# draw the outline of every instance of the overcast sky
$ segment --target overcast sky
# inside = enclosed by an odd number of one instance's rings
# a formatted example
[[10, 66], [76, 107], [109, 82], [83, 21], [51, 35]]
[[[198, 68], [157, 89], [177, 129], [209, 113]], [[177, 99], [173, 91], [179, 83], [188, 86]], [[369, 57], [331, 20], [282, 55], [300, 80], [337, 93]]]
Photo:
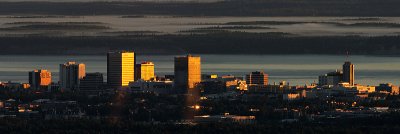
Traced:
[[43, 1], [60, 2], [81, 2], [98, 1], [157, 1], [161, 2], [172, 1], [188, 1], [205, 2], [209, 2], [222, 1], [224, 0], [0, 0], [0, 2], [12, 2], [29, 1]]

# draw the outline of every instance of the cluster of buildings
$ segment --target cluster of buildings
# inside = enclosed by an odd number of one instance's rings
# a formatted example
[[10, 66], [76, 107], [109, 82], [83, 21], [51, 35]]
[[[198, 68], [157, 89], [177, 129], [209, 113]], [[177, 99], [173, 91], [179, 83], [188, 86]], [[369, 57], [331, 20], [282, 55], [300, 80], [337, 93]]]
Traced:
[[246, 76], [245, 84], [247, 88], [248, 93], [246, 98], [253, 99], [257, 99], [257, 96], [262, 96], [262, 97], [266, 95], [270, 98], [276, 98], [282, 100], [296, 100], [304, 98], [328, 98], [333, 97], [335, 98], [346, 99], [350, 101], [356, 101], [360, 99], [380, 99], [384, 100], [384, 96], [391, 95], [399, 95], [399, 87], [394, 85], [390, 83], [386, 83], [375, 86], [356, 84], [355, 81], [355, 66], [351, 62], [347, 61], [343, 64], [342, 69], [322, 75], [318, 77], [318, 83], [313, 83], [309, 85], [303, 85], [305, 86], [297, 85], [292, 86], [285, 81], [279, 82], [279, 84], [268, 84], [268, 75], [261, 72], [253, 72]]
[[347, 61], [343, 64], [343, 68], [344, 69], [340, 70], [339, 69], [334, 72], [330, 72], [326, 74], [319, 76], [319, 80], [318, 85], [323, 86], [332, 86], [341, 84], [345, 83], [350, 86], [354, 86], [355, 77], [354, 76], [354, 64], [351, 64], [353, 63]]
[[[314, 83], [310, 85], [300, 86], [296, 85], [292, 86], [286, 81], [270, 84], [268, 81], [268, 74], [261, 71], [252, 72], [244, 77], [238, 77], [230, 75], [222, 76], [201, 74], [201, 57], [189, 55], [174, 58], [174, 75], [156, 76], [155, 74], [154, 63], [146, 61], [137, 64], [136, 55], [133, 51], [120, 51], [116, 52], [109, 52], [107, 55], [107, 79], [106, 83], [103, 74], [98, 72], [92, 73], [87, 73], [83, 63], [69, 62], [59, 65], [59, 81], [52, 82], [52, 75], [50, 71], [46, 70], [34, 70], [29, 73], [29, 84], [23, 84], [18, 87], [51, 91], [56, 90], [79, 92], [93, 95], [97, 95], [107, 91], [112, 91], [116, 89], [122, 89], [134, 92], [153, 92], [159, 94], [165, 94], [186, 93], [202, 95], [213, 95], [226, 92], [235, 91], [241, 91], [253, 93], [269, 93], [274, 94], [285, 100], [290, 100], [302, 98], [306, 96], [311, 97], [323, 96], [337, 94], [349, 94], [361, 96], [361, 94], [377, 93], [375, 92], [399, 95], [399, 88], [389, 83], [376, 86], [369, 86], [355, 84], [354, 64], [348, 61], [343, 64], [342, 69], [337, 69], [336, 71], [327, 73], [318, 77], [318, 83]], [[9, 83], [7, 85], [16, 86], [16, 84]]]
[[357, 84], [355, 82], [354, 66], [355, 65], [348, 61], [343, 64], [343, 66], [342, 70], [339, 70], [339, 69], [334, 72], [330, 72], [326, 74], [319, 76], [318, 88], [323, 89], [329, 89], [334, 92], [341, 92], [351, 94], [358, 94], [379, 93], [385, 93], [394, 95], [398, 95], [399, 93], [399, 88], [390, 83], [382, 84], [378, 86], [363, 85]]
[[[91, 83], [87, 81], [92, 81], [92, 79], [97, 79], [93, 77], [93, 73], [86, 73], [85, 64], [73, 62], [66, 62], [68, 63], [60, 64], [59, 69], [59, 81], [57, 82], [52, 82], [52, 74], [50, 71], [42, 69], [32, 70], [34, 71], [29, 72], [29, 84], [28, 88], [38, 90], [46, 90], [50, 91], [59, 89], [62, 90], [76, 91], [76, 90], [80, 89], [81, 82], [85, 83]], [[99, 76], [102, 80], [103, 75]], [[100, 83], [103, 84], [103, 82]], [[87, 75], [88, 77], [85, 76]], [[85, 86], [87, 85], [82, 85]]]
[[85, 113], [84, 112], [85, 110], [80, 107], [79, 106], [77, 101], [58, 101], [47, 99], [40, 99], [34, 100], [28, 103], [22, 103], [17, 100], [13, 99], [9, 99], [7, 100], [1, 100], [0, 103], [0, 118], [16, 118], [16, 117], [20, 118], [43, 119], [41, 118], [48, 119], [65, 119], [80, 118], [84, 117]]
[[60, 64], [59, 69], [59, 81], [55, 82], [52, 81], [52, 74], [49, 70], [39, 69], [29, 72], [29, 83], [24, 84], [23, 88], [30, 89], [34, 89], [48, 91], [58, 90], [67, 91], [80, 92], [92, 94], [98, 94], [109, 89], [120, 89], [136, 91], [149, 91], [170, 92], [175, 88], [174, 92], [187, 92], [197, 87], [202, 80], [201, 67], [201, 57], [189, 55], [180, 57], [175, 57], [175, 64], [174, 75], [168, 75], [164, 77], [157, 77], [155, 74], [154, 63], [146, 61], [137, 64], [136, 55], [134, 52], [128, 51], [119, 51], [117, 52], [109, 52], [107, 55], [107, 80], [105, 83], [103, 74], [98, 72], [92, 73], [87, 73], [86, 71], [85, 64], [81, 63], [71, 62]]
[[[327, 118], [343, 116], [375, 116], [378, 111], [388, 111], [386, 107], [356, 108], [358, 109], [339, 109], [348, 106], [353, 108], [354, 103], [366, 100], [370, 101], [385, 100], [388, 95], [399, 95], [399, 87], [389, 83], [381, 84], [377, 86], [361, 85], [355, 83], [355, 65], [346, 60], [341, 69], [318, 76], [318, 83], [302, 86], [296, 85], [292, 86], [286, 81], [270, 84], [268, 80], [268, 74], [261, 71], [252, 72], [242, 77], [238, 77], [230, 75], [220, 76], [213, 74], [202, 74], [201, 69], [201, 57], [189, 55], [174, 58], [174, 75], [156, 76], [154, 63], [148, 61], [140, 62], [136, 61], [136, 53], [129, 51], [119, 51], [107, 53], [107, 80], [105, 81], [103, 74], [98, 72], [92, 73], [87, 73], [84, 63], [69, 62], [59, 65], [59, 80], [56, 82], [52, 81], [52, 72], [42, 69], [29, 72], [29, 83], [22, 84], [9, 82], [7, 83], [0, 83], [0, 86], [16, 89], [36, 89], [33, 91], [47, 91], [45, 92], [60, 91], [77, 92], [90, 95], [99, 95], [117, 90], [121, 90], [131, 92], [151, 92], [157, 94], [178, 94], [189, 95], [193, 101], [185, 103], [196, 110], [202, 108], [197, 104], [204, 100], [208, 101], [217, 100], [223, 98], [229, 98], [229, 100], [239, 100], [245, 102], [256, 102], [261, 100], [284, 101], [294, 101], [304, 99], [316, 99], [326, 101], [328, 106], [337, 106], [336, 111], [332, 111], [321, 114], [315, 115], [311, 118]], [[79, 118], [83, 117], [84, 109], [78, 105], [76, 101], [59, 101], [55, 100], [41, 99], [25, 104], [17, 104], [13, 99], [0, 101], [0, 109], [5, 109], [9, 111], [17, 111], [24, 114], [18, 114], [21, 115], [31, 117], [38, 115], [36, 107], [41, 106], [41, 110], [46, 118], [52, 119], [63, 118]], [[204, 115], [194, 116], [194, 121], [199, 123], [210, 122], [220, 122], [255, 123], [255, 116], [239, 116], [226, 114], [224, 115]], [[300, 115], [301, 109], [276, 108], [275, 111], [290, 112]], [[248, 111], [256, 113], [261, 109], [252, 108]], [[341, 101], [333, 101], [329, 98], [334, 98]]]

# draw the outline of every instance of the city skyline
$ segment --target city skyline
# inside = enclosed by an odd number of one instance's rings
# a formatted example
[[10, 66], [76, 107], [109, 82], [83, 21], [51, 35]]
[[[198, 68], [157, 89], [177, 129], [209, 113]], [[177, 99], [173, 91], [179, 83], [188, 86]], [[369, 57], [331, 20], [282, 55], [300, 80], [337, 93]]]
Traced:
[[348, 133], [363, 134], [395, 134], [400, 132], [400, 7], [399, 0], [215, 0], [0, 0], [0, 133], [81, 133], [96, 134], [133, 133], [154, 134], [185, 133], [212, 134], [251, 133], [294, 134], [344, 134]]
[[[154, 63], [146, 61], [145, 61], [140, 64], [136, 64], [133, 66], [137, 66], [143, 64], [147, 65], [146, 64], [150, 65], [148, 69], [143, 71], [145, 71], [150, 72], [148, 77], [151, 76], [153, 77], [157, 75], [157, 74], [154, 70]], [[81, 68], [82, 68], [83, 66], [83, 70], [77, 71], [81, 73], [79, 73], [79, 79], [81, 79], [84, 77], [85, 71], [85, 64], [81, 63], [77, 65]], [[343, 69], [345, 69], [345, 65], [348, 64], [350, 64], [350, 66], [352, 69], [350, 73], [352, 73], [352, 81], [354, 81], [354, 65], [349, 62], [346, 59], [345, 64], [343, 64]], [[125, 86], [128, 86], [129, 81], [130, 82], [135, 81], [140, 79], [135, 79], [141, 74], [139, 73], [134, 73], [138, 70], [135, 71], [136, 67], [133, 72], [132, 74], [134, 75], [134, 80], [127, 81], [124, 83], [127, 83]], [[61, 71], [62, 66], [66, 66], [75, 65], [76, 62], [72, 61], [74, 62], [67, 62], [64, 64], [60, 64], [60, 69]], [[337, 80], [334, 83], [338, 84], [337, 83], [342, 81], [344, 82], [348, 82], [348, 81], [344, 80], [344, 77], [342, 74], [340, 77], [343, 77], [343, 79], [341, 78]], [[317, 84], [316, 80], [322, 81], [320, 80], [322, 79], [317, 77], [313, 82]], [[266, 69], [261, 69], [263, 70], [253, 70], [257, 72], [259, 71], [262, 72]], [[268, 73], [267, 76], [266, 84], [270, 84], [272, 83], [268, 83]], [[115, 53], [119, 53], [121, 52], [124, 53], [125, 51], [120, 51], [118, 52]], [[247, 74], [243, 74], [240, 76], [242, 76], [249, 77], [244, 75], [246, 75]], [[176, 56], [178, 57], [173, 57], [176, 59], [180, 57], [181, 56]], [[59, 80], [60, 83], [62, 81], [60, 77]], [[133, 59], [136, 59], [136, 55], [135, 55]], [[281, 82], [279, 81], [274, 81], [274, 83], [277, 82]], [[355, 84], [351, 84], [349, 81], [349, 83], [350, 85], [354, 85]], [[110, 52], [110, 53], [114, 53], [116, 52]], [[310, 84], [312, 84], [313, 83], [308, 83]], [[128, 51], [126, 51], [126, 52], [130, 52]], [[132, 53], [134, 53], [133, 50]], [[189, 58], [191, 56], [190, 54]], [[58, 72], [60, 73], [62, 71]], [[342, 70], [341, 73], [343, 73]], [[303, 83], [306, 84], [308, 84], [307, 83]], [[92, 72], [94, 73], [93, 70]], [[107, 55], [109, 55], [108, 53]], [[79, 69], [78, 67], [77, 69]], [[268, 70], [267, 68], [266, 70]], [[337, 69], [336, 71], [338, 71]], [[91, 72], [90, 70], [89, 72]], [[148, 80], [150, 80], [149, 78]], [[285, 81], [284, 79], [283, 81]], [[136, 60], [135, 61], [136, 63]]]
[[[128, 71], [125, 75], [126, 79], [124, 83], [126, 83], [125, 85], [117, 86], [110, 84], [107, 77], [107, 81], [108, 86], [113, 87], [124, 87], [126, 88], [130, 83], [141, 79], [146, 81], [150, 80], [152, 81], [156, 80], [156, 74], [154, 70], [154, 63], [147, 61], [141, 62], [140, 64], [136, 64], [136, 56], [135, 52], [131, 51], [127, 51], [115, 51], [107, 53], [107, 68], [116, 67], [120, 66], [122, 70]], [[64, 64], [60, 64], [60, 76], [65, 76], [59, 78], [61, 88], [67, 89], [71, 90], [79, 87], [79, 83], [82, 78], [86, 75], [85, 64], [81, 63], [77, 64], [71, 61]], [[337, 85], [346, 82], [351, 86], [355, 86], [354, 66], [347, 58], [342, 67], [344, 71], [336, 70], [336, 72], [332, 72], [322, 75], [317, 78], [318, 82], [310, 83], [311, 84], [317, 84], [321, 86], [326, 85]], [[194, 74], [198, 73], [202, 75], [201, 70], [201, 66], [200, 57], [198, 56], [186, 55], [188, 56], [178, 56], [174, 57], [175, 66], [174, 68], [175, 76], [178, 74], [184, 75], [186, 73], [179, 73], [183, 70], [187, 70], [187, 74], [193, 73]], [[257, 70], [244, 78], [249, 85], [271, 85], [271, 83], [268, 83], [268, 74], [264, 74], [263, 70]], [[181, 88], [187, 85], [187, 89], [191, 89], [195, 88], [195, 84], [201, 82], [201, 78], [196, 78], [193, 76], [200, 77], [200, 75], [186, 75], [188, 76], [177, 77], [182, 80], [175, 82], [175, 87], [179, 87]], [[99, 76], [100, 72], [92, 73], [95, 76], [90, 79], [99, 79], [94, 77]], [[187, 84], [179, 84], [183, 79], [187, 79]], [[33, 81], [31, 77], [31, 73], [29, 73], [29, 82]], [[124, 78], [124, 75], [118, 74], [121, 76], [114, 75], [118, 77]], [[144, 72], [145, 76], [140, 76]], [[348, 75], [343, 75], [345, 71]], [[72, 76], [78, 78], [68, 78]], [[72, 80], [62, 80], [67, 78]], [[111, 69], [111, 73], [112, 72], [116, 70]], [[187, 63], [186, 67], [182, 65], [185, 64]], [[126, 68], [134, 68], [132, 70]], [[278, 82], [286, 82], [285, 80]], [[49, 86], [51, 82], [47, 82]], [[130, 74], [128, 79], [127, 74]], [[113, 65], [109, 63], [115, 63]], [[335, 78], [337, 74], [338, 78]], [[108, 75], [110, 72], [107, 71]]]

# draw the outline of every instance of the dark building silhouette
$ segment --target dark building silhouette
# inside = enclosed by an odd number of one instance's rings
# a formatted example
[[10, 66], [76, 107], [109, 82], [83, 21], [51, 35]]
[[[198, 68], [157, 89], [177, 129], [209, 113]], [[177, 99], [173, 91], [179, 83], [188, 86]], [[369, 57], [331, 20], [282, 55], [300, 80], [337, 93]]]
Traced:
[[60, 86], [63, 89], [74, 90], [79, 86], [80, 80], [81, 79], [85, 76], [85, 64], [78, 64], [75, 62], [68, 62], [64, 64], [60, 64], [59, 72]]
[[337, 70], [334, 72], [330, 72], [326, 74], [322, 75], [319, 76], [319, 80], [318, 84], [321, 86], [328, 85], [338, 85], [341, 81], [342, 83], [343, 76], [343, 72], [341, 70]]
[[263, 73], [265, 72], [261, 72], [255, 71], [257, 72], [253, 72], [250, 74], [246, 75], [246, 83], [251, 86], [252, 85], [268, 85], [268, 74]]
[[81, 79], [80, 83], [79, 90], [81, 93], [92, 94], [97, 94], [101, 92], [103, 87], [104, 82], [103, 78], [103, 74], [96, 72], [98, 73], [87, 73], [86, 76]]

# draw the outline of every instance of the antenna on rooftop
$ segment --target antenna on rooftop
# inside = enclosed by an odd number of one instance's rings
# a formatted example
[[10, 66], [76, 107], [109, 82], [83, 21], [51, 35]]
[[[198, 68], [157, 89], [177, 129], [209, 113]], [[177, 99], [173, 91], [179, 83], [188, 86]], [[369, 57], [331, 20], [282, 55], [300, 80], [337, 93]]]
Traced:
[[346, 61], [349, 61], [349, 51], [346, 51]]

